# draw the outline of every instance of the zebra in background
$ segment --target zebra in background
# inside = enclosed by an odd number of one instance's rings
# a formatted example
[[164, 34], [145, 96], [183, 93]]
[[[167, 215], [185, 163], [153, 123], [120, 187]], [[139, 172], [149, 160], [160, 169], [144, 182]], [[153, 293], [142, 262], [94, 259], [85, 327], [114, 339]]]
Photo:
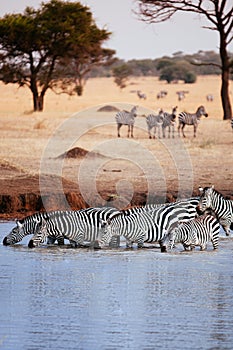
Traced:
[[[57, 240], [59, 245], [64, 244], [65, 235], [66, 231], [69, 231], [69, 228], [64, 226], [61, 231], [61, 223], [65, 223], [65, 218], [68, 217], [70, 221], [73, 226], [72, 230], [77, 232], [77, 228], [75, 226], [76, 221], [83, 212], [87, 217], [91, 212], [94, 217], [93, 221], [98, 222], [100, 228], [102, 220], [106, 220], [114, 214], [120, 213], [117, 209], [108, 207], [101, 208], [89, 208], [76, 211], [57, 211], [37, 213], [34, 214], [16, 222], [17, 225], [12, 230], [3, 240], [3, 245], [11, 245], [19, 242], [26, 236], [32, 234], [36, 235], [43, 222], [50, 221], [50, 229], [47, 235], [48, 243], [52, 244]], [[111, 245], [119, 244], [119, 242], [113, 239]], [[29, 244], [33, 247], [33, 241]]]
[[150, 139], [152, 138], [151, 133], [151, 129], [154, 128], [154, 133], [153, 137], [155, 140], [156, 131], [158, 127], [158, 138], [160, 138], [160, 134], [164, 118], [164, 113], [162, 109], [161, 108], [158, 115], [153, 114], [149, 114], [146, 118], [147, 128], [148, 130], [148, 134]]
[[178, 96], [178, 101], [182, 101], [186, 96], [186, 94], [189, 92], [187, 91], [177, 91], [176, 93]]
[[133, 131], [135, 120], [136, 115], [137, 117], [137, 110], [138, 106], [134, 106], [131, 110], [130, 112], [125, 110], [121, 111], [120, 111], [116, 114], [115, 118], [117, 125], [117, 129], [118, 137], [120, 137], [120, 129], [122, 125], [127, 125], [128, 127], [128, 132], [127, 136], [128, 138], [130, 134], [133, 139]]
[[174, 128], [176, 116], [178, 106], [177, 108], [177, 106], [172, 109], [172, 113], [170, 114], [166, 112], [165, 111], [163, 115], [163, 119], [162, 128], [163, 136], [165, 139], [165, 129], [168, 128], [168, 138], [170, 138], [171, 127], [172, 129], [172, 136], [174, 139]]
[[196, 209], [199, 199], [194, 197], [186, 200], [182, 200], [172, 203], [156, 206], [153, 208], [149, 206], [128, 209], [125, 213], [123, 210], [121, 215], [112, 216], [112, 219], [108, 220], [102, 233], [102, 241], [106, 243], [111, 239], [111, 236], [124, 236], [127, 242], [127, 246], [131, 247], [133, 243], [137, 243], [139, 248], [143, 246], [143, 242], [151, 243], [154, 242], [159, 242], [162, 252], [162, 243], [165, 233], [170, 229], [178, 225], [178, 221], [187, 221], [193, 218], [197, 215]]
[[143, 99], [146, 100], [146, 98], [147, 98], [145, 93], [143, 93], [139, 90], [137, 90], [137, 97], [138, 95], [139, 99]]
[[158, 93], [157, 94], [157, 99], [163, 98], [167, 96], [167, 91], [163, 90], [162, 90]]
[[180, 137], [180, 128], [181, 128], [183, 136], [184, 137], [185, 137], [184, 130], [185, 125], [193, 125], [194, 129], [194, 137], [196, 137], [196, 132], [198, 124], [202, 115], [203, 115], [206, 117], [208, 117], [208, 115], [206, 111], [205, 110], [204, 106], [199, 106], [196, 112], [197, 113], [190, 114], [192, 113], [182, 112], [180, 113], [178, 117], [179, 122], [178, 129], [178, 133]]
[[200, 187], [199, 186], [200, 195], [200, 199], [197, 208], [197, 212], [200, 214], [204, 212], [205, 210], [209, 208], [213, 210], [217, 217], [225, 232], [227, 236], [230, 235], [230, 229], [233, 230], [233, 201], [224, 198], [223, 195], [214, 189], [214, 185], [210, 187], [205, 187], [204, 189]]
[[174, 246], [174, 244], [181, 243], [185, 250], [191, 250], [195, 248], [195, 246], [200, 246], [200, 250], [204, 250], [207, 248], [207, 244], [210, 240], [213, 246], [213, 250], [218, 248], [218, 246], [220, 227], [219, 223], [217, 219], [211, 215], [203, 215], [188, 221], [180, 224], [168, 233], [163, 241], [162, 251], [166, 253], [167, 249], [171, 250]]
[[233, 132], [233, 117], [231, 120], [231, 124], [232, 130]]
[[214, 98], [215, 97], [211, 94], [209, 94], [206, 96], [206, 100], [209, 102], [213, 102]]

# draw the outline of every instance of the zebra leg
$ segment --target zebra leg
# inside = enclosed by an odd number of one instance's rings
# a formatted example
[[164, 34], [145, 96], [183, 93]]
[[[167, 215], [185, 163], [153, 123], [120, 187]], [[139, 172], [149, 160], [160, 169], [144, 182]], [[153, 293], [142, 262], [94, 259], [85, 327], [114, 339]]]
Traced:
[[196, 136], [197, 125], [195, 124], [194, 124], [194, 139]]
[[149, 139], [153, 138], [151, 137], [150, 128], [148, 126], [148, 133]]
[[157, 138], [156, 137], [156, 126], [154, 126], [154, 130], [153, 139]]
[[120, 137], [120, 129], [122, 125], [123, 124], [117, 124], [117, 129], [118, 137]]
[[165, 137], [165, 128], [162, 127], [162, 133], [164, 139]]
[[128, 125], [128, 131], [127, 136], [129, 139], [130, 131], [130, 125]]
[[185, 124], [183, 123], [181, 128], [184, 139], [186, 137], [184, 133], [184, 130]]
[[131, 138], [134, 138], [133, 132], [134, 126], [135, 125], [131, 125]]
[[172, 138], [175, 138], [174, 131], [174, 124], [172, 127]]
[[120, 236], [113, 236], [111, 239], [110, 244], [109, 242], [109, 247], [112, 248], [118, 248], [120, 245]]

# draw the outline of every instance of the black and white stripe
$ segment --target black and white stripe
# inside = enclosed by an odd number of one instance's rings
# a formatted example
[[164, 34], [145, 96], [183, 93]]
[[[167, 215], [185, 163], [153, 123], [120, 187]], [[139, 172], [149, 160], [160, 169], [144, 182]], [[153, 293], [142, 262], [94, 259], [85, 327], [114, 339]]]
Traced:
[[172, 136], [174, 139], [175, 123], [176, 116], [177, 110], [177, 106], [172, 109], [172, 113], [171, 114], [166, 112], [165, 111], [163, 115], [163, 119], [162, 128], [163, 136], [165, 139], [165, 129], [168, 128], [168, 138], [170, 138], [171, 128], [172, 130]]
[[229, 199], [225, 199], [222, 194], [215, 190], [213, 185], [212, 187], [199, 188], [200, 194], [200, 200], [197, 207], [197, 212], [202, 213], [207, 209], [209, 208], [214, 211], [215, 214], [223, 228], [227, 236], [228, 235], [230, 234], [230, 229], [232, 229], [233, 231], [233, 201]]
[[[75, 211], [55, 211], [47, 213], [37, 213], [18, 221], [16, 227], [11, 231], [9, 235], [4, 238], [3, 243], [5, 245], [9, 245], [14, 244], [22, 240], [27, 235], [34, 234], [29, 244], [30, 247], [34, 247], [34, 240], [38, 246], [45, 238], [45, 228], [42, 236], [41, 232], [41, 227], [45, 222], [47, 232], [46, 237], [50, 238], [52, 244], [56, 240], [62, 244], [64, 244], [64, 239], [70, 240], [71, 244], [74, 246], [82, 245], [84, 241], [89, 241], [94, 242], [102, 226], [102, 223], [113, 215], [120, 212], [116, 209], [108, 207], [104, 207], [102, 208], [91, 208]], [[41, 242], [38, 237], [39, 233], [41, 237]]]
[[196, 132], [198, 124], [202, 115], [203, 115], [206, 117], [208, 117], [208, 115], [206, 111], [205, 110], [204, 106], [199, 106], [196, 112], [197, 113], [190, 114], [192, 113], [182, 112], [180, 113], [178, 117], [179, 124], [178, 127], [178, 132], [180, 137], [180, 127], [183, 135], [183, 137], [185, 137], [184, 130], [185, 125], [193, 125], [194, 129], [194, 137], [196, 137]]
[[148, 135], [150, 139], [152, 138], [151, 133], [151, 129], [155, 128], [154, 129], [154, 131], [153, 138], [155, 139], [157, 128], [158, 130], [158, 135], [159, 139], [161, 137], [160, 135], [164, 119], [164, 114], [163, 110], [160, 110], [158, 115], [154, 114], [149, 114], [146, 118], [147, 127], [148, 131]]
[[103, 235], [102, 240], [108, 242], [111, 238], [111, 236], [123, 236], [126, 238], [128, 246], [132, 246], [133, 243], [137, 243], [140, 248], [144, 242], [152, 243], [153, 242], [159, 242], [162, 251], [162, 240], [166, 232], [177, 225], [179, 221], [187, 221], [193, 218], [197, 215], [196, 211], [196, 207], [199, 201], [199, 198], [189, 198], [191, 199], [178, 201], [174, 203], [166, 204], [152, 208], [145, 206], [144, 207], [128, 209], [124, 215], [124, 210], [121, 215], [113, 216], [112, 219], [107, 222]]
[[211, 215], [203, 215], [186, 222], [180, 224], [175, 228], [169, 232], [163, 242], [163, 251], [167, 251], [167, 249], [171, 250], [174, 246], [174, 244], [181, 243], [185, 250], [193, 250], [196, 246], [200, 246], [200, 250], [203, 250], [207, 248], [207, 244], [210, 240], [213, 246], [213, 250], [218, 248], [218, 246], [220, 227], [219, 223], [217, 219]]
[[120, 137], [120, 129], [122, 125], [127, 125], [128, 127], [128, 132], [127, 137], [131, 136], [133, 139], [133, 131], [135, 120], [136, 115], [137, 117], [137, 106], [134, 106], [131, 110], [130, 112], [125, 110], [117, 112], [115, 118], [117, 125], [117, 129], [118, 137]]
[[232, 130], [233, 132], [233, 117], [231, 120], [231, 124]]

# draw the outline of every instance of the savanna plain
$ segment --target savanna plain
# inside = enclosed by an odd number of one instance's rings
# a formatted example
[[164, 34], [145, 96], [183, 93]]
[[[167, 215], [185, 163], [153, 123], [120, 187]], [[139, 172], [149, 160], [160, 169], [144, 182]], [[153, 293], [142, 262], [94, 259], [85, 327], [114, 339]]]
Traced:
[[[0, 159], [0, 217], [8, 219], [22, 216], [45, 208], [49, 210], [66, 209], [68, 204], [73, 210], [91, 206], [99, 206], [108, 203], [120, 208], [152, 202], [173, 201], [178, 198], [198, 195], [198, 187], [212, 185], [225, 196], [233, 198], [233, 177], [232, 173], [233, 147], [233, 132], [229, 121], [224, 121], [220, 97], [220, 76], [200, 76], [195, 84], [169, 84], [159, 81], [156, 77], [131, 78], [126, 88], [121, 92], [111, 78], [94, 78], [87, 80], [83, 96], [70, 96], [63, 94], [57, 95], [50, 91], [45, 96], [44, 112], [32, 112], [32, 96], [29, 89], [0, 84], [1, 106], [0, 110], [1, 136]], [[202, 117], [197, 130], [197, 137], [193, 138], [193, 127], [185, 126], [186, 139], [179, 137], [177, 132], [178, 120], [176, 120], [175, 137], [148, 139], [145, 116], [160, 109], [170, 112], [174, 106], [178, 107], [178, 113], [183, 111], [195, 112], [200, 105], [204, 105], [208, 114], [208, 118]], [[130, 110], [134, 105], [138, 105], [138, 115], [135, 121], [134, 138], [127, 138], [127, 126], [121, 126], [121, 138], [117, 138], [117, 130], [114, 110], [101, 111], [102, 107], [110, 106], [120, 110]], [[185, 99], [178, 101], [177, 91], [187, 90]], [[167, 90], [167, 96], [162, 99], [156, 99], [157, 93], [162, 90]], [[146, 94], [147, 98], [138, 100], [137, 89]], [[215, 99], [211, 102], [206, 100], [206, 94], [212, 94]], [[230, 96], [232, 100], [233, 90], [231, 81]]]

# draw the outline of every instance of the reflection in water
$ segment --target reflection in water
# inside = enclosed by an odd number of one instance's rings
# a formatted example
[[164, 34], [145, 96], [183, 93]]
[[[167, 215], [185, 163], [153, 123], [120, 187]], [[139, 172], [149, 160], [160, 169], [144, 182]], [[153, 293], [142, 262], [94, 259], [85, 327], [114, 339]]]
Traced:
[[[220, 239], [219, 250], [215, 253], [211, 249], [206, 252], [175, 252], [171, 254], [161, 254], [158, 249], [130, 250], [125, 249], [96, 251], [45, 246], [37, 249], [27, 249], [27, 242], [10, 247], [0, 246], [0, 261], [1, 267], [0, 282], [1, 302], [0, 325], [0, 349], [28, 349], [32, 350], [49, 349], [83, 349], [88, 350], [113, 349], [232, 349], [233, 339], [232, 331], [233, 321], [232, 317], [233, 311], [233, 283], [232, 255], [233, 239]], [[11, 223], [0, 224], [0, 241], [11, 227]]]

